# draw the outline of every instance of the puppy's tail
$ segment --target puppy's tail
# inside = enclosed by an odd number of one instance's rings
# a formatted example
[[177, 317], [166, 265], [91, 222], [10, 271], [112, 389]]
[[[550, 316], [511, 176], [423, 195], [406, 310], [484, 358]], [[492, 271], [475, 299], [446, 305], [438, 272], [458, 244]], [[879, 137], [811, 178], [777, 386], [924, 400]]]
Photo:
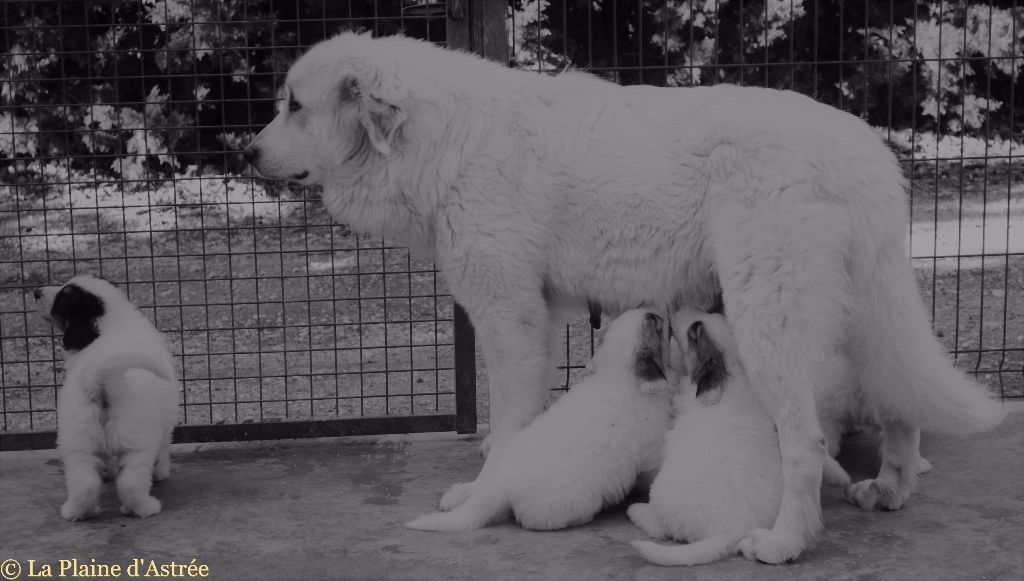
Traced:
[[148, 353], [135, 351], [126, 351], [106, 358], [94, 360], [84, 360], [81, 365], [77, 366], [66, 379], [65, 383], [69, 385], [79, 385], [87, 392], [97, 391], [109, 384], [111, 380], [133, 369], [140, 369], [148, 371], [161, 378], [171, 382], [175, 381], [175, 375], [173, 367], [167, 360]]
[[485, 527], [508, 511], [509, 505], [503, 496], [479, 493], [472, 495], [460, 505], [448, 512], [436, 512], [422, 516], [406, 524], [408, 528], [427, 531], [466, 531]]
[[903, 256], [880, 257], [880, 261], [868, 272], [861, 271], [861, 290], [865, 307], [856, 319], [858, 363], [861, 370], [862, 385], [882, 416], [895, 417], [926, 430], [962, 434], [989, 430], [998, 425], [1007, 413], [1002, 405], [990, 397], [986, 390], [954, 367], [942, 346], [934, 336], [911, 269]]
[[630, 543], [646, 561], [663, 566], [690, 566], [710, 563], [716, 561], [729, 554], [735, 552], [739, 541], [744, 537], [744, 533], [718, 535], [689, 544], [667, 545], [645, 540], [635, 540]]

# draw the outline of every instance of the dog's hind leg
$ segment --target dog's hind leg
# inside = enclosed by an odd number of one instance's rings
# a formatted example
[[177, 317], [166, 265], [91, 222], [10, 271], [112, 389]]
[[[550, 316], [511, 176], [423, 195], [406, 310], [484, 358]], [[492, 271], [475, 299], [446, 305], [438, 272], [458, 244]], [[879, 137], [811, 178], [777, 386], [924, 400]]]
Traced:
[[843, 254], [849, 242], [841, 206], [827, 202], [816, 202], [804, 191], [774, 193], [786, 207], [773, 210], [746, 204], [733, 204], [719, 210], [712, 218], [709, 233], [725, 305], [735, 335], [740, 358], [754, 391], [771, 415], [778, 432], [783, 472], [783, 493], [779, 513], [772, 530], [756, 529], [740, 542], [740, 548], [746, 557], [768, 563], [789, 562], [815, 541], [822, 528], [820, 493], [826, 444], [815, 410], [814, 387], [823, 380], [834, 348], [840, 344], [847, 315], [848, 281]]
[[920, 430], [900, 420], [894, 419], [882, 419], [882, 464], [878, 476], [874, 479], [860, 481], [848, 487], [846, 496], [848, 501], [866, 510], [880, 509], [889, 510], [899, 509], [909, 498], [915, 488], [919, 471], [923, 468], [922, 461], [930, 468], [930, 464], [919, 455]]
[[132, 513], [140, 517], [146, 517], [159, 513], [161, 509], [161, 502], [150, 495], [155, 464], [157, 459], [154, 451], [129, 451], [124, 454], [120, 461], [120, 470], [116, 481], [118, 495], [122, 503], [121, 511], [126, 514]]
[[850, 500], [865, 509], [897, 510], [909, 498], [916, 483], [916, 474], [930, 470], [930, 464], [919, 454], [919, 433], [921, 429], [963, 434], [991, 429], [1003, 419], [1005, 411], [983, 388], [953, 366], [944, 348], [933, 335], [927, 312], [919, 296], [915, 277], [904, 253], [905, 216], [895, 215], [892, 220], [901, 220], [899, 230], [886, 237], [864, 237], [856, 240], [864, 248], [856, 255], [870, 258], [852, 261], [856, 296], [861, 303], [853, 323], [852, 354], [866, 398], [877, 412], [882, 428], [882, 466], [877, 478], [854, 484], [849, 493]]
[[68, 498], [61, 508], [61, 516], [67, 520], [72, 521], [88, 518], [99, 514], [100, 510], [98, 502], [102, 484], [99, 461], [93, 453], [86, 451], [70, 451], [63, 456], [65, 480], [68, 491]]

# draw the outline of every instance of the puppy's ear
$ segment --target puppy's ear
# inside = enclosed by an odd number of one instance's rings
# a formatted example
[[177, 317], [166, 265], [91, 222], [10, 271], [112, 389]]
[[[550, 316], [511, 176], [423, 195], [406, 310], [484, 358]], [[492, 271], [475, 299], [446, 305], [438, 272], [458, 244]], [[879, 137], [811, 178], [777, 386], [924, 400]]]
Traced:
[[67, 284], [56, 294], [51, 310], [51, 317], [60, 329], [64, 331], [63, 340], [63, 347], [69, 351], [77, 351], [85, 348], [99, 337], [97, 320], [105, 314], [106, 309], [102, 299], [74, 284]]
[[393, 141], [398, 129], [406, 119], [404, 111], [395, 104], [390, 102], [354, 76], [349, 75], [342, 80], [340, 91], [341, 102], [355, 104], [358, 108], [359, 121], [372, 145], [380, 154], [387, 156], [391, 154]]
[[690, 349], [694, 354], [693, 369], [690, 370], [691, 380], [697, 387], [698, 396], [723, 384], [728, 375], [723, 353], [707, 333], [703, 322], [697, 320], [687, 329], [687, 341]]

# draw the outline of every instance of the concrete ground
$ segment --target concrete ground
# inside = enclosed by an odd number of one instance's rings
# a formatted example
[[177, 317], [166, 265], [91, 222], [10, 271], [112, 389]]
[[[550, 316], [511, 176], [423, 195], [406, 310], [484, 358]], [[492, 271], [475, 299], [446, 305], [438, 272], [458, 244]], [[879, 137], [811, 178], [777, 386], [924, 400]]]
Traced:
[[[635, 555], [627, 541], [642, 536], [627, 520], [622, 507], [609, 510], [588, 525], [557, 532], [530, 532], [508, 523], [468, 533], [424, 533], [405, 529], [401, 524], [430, 509], [448, 484], [473, 478], [481, 463], [477, 453], [478, 439], [447, 435], [177, 446], [171, 479], [156, 486], [154, 494], [164, 502], [164, 512], [147, 520], [120, 516], [113, 491], [106, 491], [104, 514], [87, 522], [65, 523], [57, 512], [65, 496], [60, 464], [54, 451], [0, 453], [0, 560], [15, 559], [25, 580], [31, 558], [37, 575], [47, 563], [59, 574], [60, 559], [79, 558], [79, 564], [127, 564], [143, 558], [141, 576], [152, 562], [207, 564], [210, 579], [417, 579], [440, 580], [566, 579], [707, 579], [949, 580], [1024, 579], [1024, 406], [1015, 403], [1009, 419], [993, 433], [963, 438], [925, 435], [921, 450], [935, 466], [903, 511], [868, 514], [844, 503], [836, 490], [822, 491], [826, 530], [818, 547], [790, 566], [769, 566], [734, 557], [716, 564], [691, 569], [650, 567]], [[855, 478], [869, 474], [879, 462], [868, 439], [853, 439], [841, 459]], [[0, 569], [9, 578], [16, 568], [6, 561]]]

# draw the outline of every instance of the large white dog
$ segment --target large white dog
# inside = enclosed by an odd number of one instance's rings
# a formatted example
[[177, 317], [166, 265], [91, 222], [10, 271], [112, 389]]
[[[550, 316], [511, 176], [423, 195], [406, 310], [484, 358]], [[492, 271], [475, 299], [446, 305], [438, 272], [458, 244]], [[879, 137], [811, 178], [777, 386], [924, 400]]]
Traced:
[[864, 391], [880, 409], [903, 411], [883, 416], [884, 458], [878, 478], [856, 484], [856, 501], [866, 508], [898, 509], [910, 494], [920, 427], [966, 432], [993, 427], [1004, 415], [999, 405], [952, 367], [932, 332], [904, 251], [908, 218], [904, 179], [892, 153], [861, 120], [792, 92], [730, 86], [678, 89], [618, 86], [578, 72], [552, 77], [523, 72], [408, 38], [343, 34], [312, 47], [289, 71], [280, 112], [244, 152], [262, 176], [324, 186], [323, 201], [333, 216], [356, 229], [388, 237], [432, 255], [476, 329], [491, 380], [492, 451], [542, 410], [560, 312], [592, 303], [616, 312], [643, 304], [659, 310], [709, 307], [721, 292], [743, 361], [778, 429], [785, 484], [780, 512], [771, 531], [752, 531], [748, 542], [756, 559], [777, 564], [796, 557], [821, 531], [819, 488], [825, 449], [811, 391], [828, 353], [844, 348], [858, 370]]

